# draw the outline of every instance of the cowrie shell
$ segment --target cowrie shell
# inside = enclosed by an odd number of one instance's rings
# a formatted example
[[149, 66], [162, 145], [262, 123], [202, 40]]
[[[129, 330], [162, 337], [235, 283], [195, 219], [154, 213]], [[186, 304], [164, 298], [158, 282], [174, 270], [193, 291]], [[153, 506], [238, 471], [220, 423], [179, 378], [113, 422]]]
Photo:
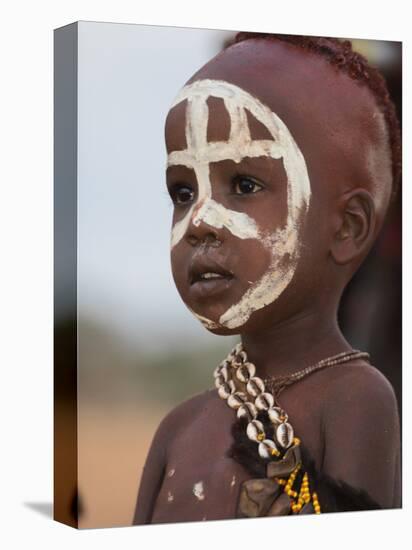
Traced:
[[221, 385], [218, 389], [218, 393], [221, 398], [223, 399], [227, 399], [231, 394], [235, 392], [235, 386], [232, 380], [229, 380]]
[[248, 419], [250, 421], [256, 417], [258, 412], [254, 404], [250, 402], [246, 402], [238, 408], [237, 413], [237, 417], [240, 418], [244, 417]]
[[239, 358], [242, 363], [242, 364], [246, 362], [247, 360], [247, 354], [243, 350], [238, 353]]
[[253, 363], [247, 362], [237, 368], [236, 372], [236, 376], [238, 380], [244, 383], [247, 383], [254, 375], [256, 371], [255, 365]]
[[247, 397], [245, 393], [241, 392], [236, 392], [228, 396], [227, 403], [231, 408], [236, 409], [238, 409], [241, 405], [247, 401]]
[[245, 352], [243, 351], [240, 352], [240, 353], [236, 355], [232, 363], [232, 365], [236, 368], [242, 365], [246, 362], [247, 362], [247, 356]]
[[232, 353], [233, 354], [239, 354], [242, 350], [243, 352], [243, 346], [241, 342], [240, 342], [233, 348]]
[[257, 437], [260, 433], [261, 434], [265, 437], [264, 427], [262, 423], [258, 420], [253, 420], [247, 425], [246, 432], [246, 433], [249, 439], [253, 441], [259, 441]]
[[278, 441], [282, 447], [287, 448], [292, 444], [294, 436], [294, 431], [292, 425], [286, 422], [282, 422], [277, 428], [276, 433], [276, 437]]
[[226, 367], [230, 367], [230, 361], [229, 363], [226, 359], [220, 363], [215, 369], [213, 373], [213, 375], [215, 378], [221, 374], [221, 372], [222, 368]]
[[230, 374], [229, 369], [227, 366], [223, 366], [220, 371], [220, 375], [224, 378], [225, 381], [227, 381], [231, 378]]
[[266, 392], [259, 394], [255, 400], [255, 403], [256, 407], [260, 410], [267, 410], [274, 405], [274, 399], [272, 394]]
[[219, 376], [215, 378], [215, 387], [218, 388], [222, 385], [226, 383], [226, 381], [223, 375], [219, 375]]
[[268, 412], [268, 415], [272, 423], [280, 423], [283, 421], [281, 420], [282, 410], [279, 408], [281, 407], [270, 407], [267, 412]]
[[253, 397], [257, 397], [260, 393], [264, 392], [265, 387], [263, 381], [258, 377], [252, 377], [248, 382], [246, 387], [249, 394], [253, 396]]
[[258, 448], [258, 452], [261, 457], [267, 459], [272, 457], [271, 451], [274, 449], [274, 450], [278, 450], [275, 443], [272, 440], [266, 439], [259, 444]]

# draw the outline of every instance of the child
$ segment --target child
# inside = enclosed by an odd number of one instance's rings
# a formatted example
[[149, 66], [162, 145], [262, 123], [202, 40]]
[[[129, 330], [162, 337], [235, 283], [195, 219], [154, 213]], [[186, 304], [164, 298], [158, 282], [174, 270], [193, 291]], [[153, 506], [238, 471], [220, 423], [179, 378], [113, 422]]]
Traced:
[[215, 370], [215, 388], [189, 399], [166, 416], [155, 434], [144, 469], [134, 519], [137, 524], [400, 507], [400, 439], [396, 400], [389, 382], [368, 361], [368, 355], [351, 349], [337, 326], [337, 311], [342, 291], [367, 254], [379, 233], [399, 176], [400, 142], [397, 120], [381, 76], [345, 43], [333, 39], [240, 33], [234, 43], [200, 69], [180, 92], [166, 120], [166, 142], [168, 154], [167, 185], [174, 204], [171, 257], [174, 280], [184, 302], [208, 330], [219, 335], [241, 334], [241, 342]]

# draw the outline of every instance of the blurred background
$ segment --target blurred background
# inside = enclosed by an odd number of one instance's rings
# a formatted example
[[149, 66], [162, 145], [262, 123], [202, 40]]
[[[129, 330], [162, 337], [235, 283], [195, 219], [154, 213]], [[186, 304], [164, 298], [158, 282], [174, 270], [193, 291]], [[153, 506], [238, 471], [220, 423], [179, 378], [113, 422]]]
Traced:
[[[105, 527], [131, 524], [141, 475], [147, 451], [158, 424], [165, 414], [181, 401], [212, 386], [212, 371], [238, 339], [210, 335], [181, 302], [173, 283], [169, 261], [169, 241], [172, 207], [165, 185], [164, 121], [172, 100], [188, 78], [234, 37], [234, 32], [134, 25], [80, 22], [78, 26], [78, 308], [78, 468], [80, 527]], [[342, 329], [353, 346], [371, 352], [373, 362], [392, 381], [400, 404], [401, 392], [401, 203], [399, 197], [390, 214], [385, 229], [367, 261], [345, 291], [340, 314]], [[354, 40], [354, 46], [385, 74], [401, 117], [401, 45], [393, 42]], [[64, 360], [66, 343], [73, 337], [73, 321], [63, 301], [56, 315], [56, 351]], [[63, 271], [56, 280], [56, 285], [66, 286]]]

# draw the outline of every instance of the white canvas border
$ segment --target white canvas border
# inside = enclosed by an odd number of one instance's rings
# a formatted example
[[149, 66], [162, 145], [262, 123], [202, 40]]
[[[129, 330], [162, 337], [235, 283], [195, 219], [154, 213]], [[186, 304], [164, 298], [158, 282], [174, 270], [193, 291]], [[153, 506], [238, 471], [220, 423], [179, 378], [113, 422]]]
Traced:
[[[404, 89], [409, 91], [409, 51], [407, 3], [393, 0], [390, 4], [369, 1], [321, 2], [255, 3], [256, 13], [251, 13], [251, 2], [208, 2], [202, 6], [193, 2], [141, 2], [82, 0], [59, 2], [39, 0], [35, 2], [17, 1], [3, 9], [1, 41], [2, 60], [2, 152], [1, 168], [2, 196], [0, 218], [3, 248], [1, 277], [2, 329], [2, 415], [2, 490], [1, 507], [2, 527], [0, 538], [5, 548], [19, 548], [34, 544], [43, 548], [84, 548], [97, 545], [101, 548], [135, 548], [145, 544], [170, 548], [209, 548], [217, 543], [253, 547], [262, 543], [272, 546], [303, 545], [307, 548], [346, 548], [350, 545], [388, 549], [406, 539], [410, 478], [408, 474], [410, 409], [406, 395], [409, 380], [408, 365], [411, 351], [407, 336], [410, 323], [411, 297], [406, 278], [411, 261], [410, 247], [404, 245], [404, 332], [405, 336], [404, 375], [404, 511], [330, 515], [318, 518], [300, 518], [298, 522], [287, 519], [227, 522], [215, 522], [83, 531], [77, 532], [35, 512], [23, 503], [51, 502], [52, 494], [52, 132], [52, 57], [53, 29], [80, 19], [116, 22], [284, 32], [397, 40], [403, 40], [405, 64]], [[404, 163], [404, 204], [411, 204], [408, 186], [409, 163], [405, 154]], [[405, 104], [404, 152], [409, 149], [410, 112]], [[411, 224], [405, 219], [404, 243], [409, 244]], [[276, 544], [271, 541], [271, 533], [276, 531]]]

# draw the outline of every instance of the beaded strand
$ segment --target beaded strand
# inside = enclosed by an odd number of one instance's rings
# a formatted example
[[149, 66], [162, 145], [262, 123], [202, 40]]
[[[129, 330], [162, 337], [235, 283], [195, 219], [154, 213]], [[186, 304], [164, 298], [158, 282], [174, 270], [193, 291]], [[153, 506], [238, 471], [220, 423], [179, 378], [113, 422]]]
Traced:
[[314, 372], [325, 368], [345, 363], [357, 359], [364, 359], [369, 361], [370, 357], [369, 353], [356, 350], [349, 350], [351, 351], [342, 352], [332, 357], [321, 360], [317, 363], [300, 370], [290, 375], [264, 378], [264, 382], [268, 388], [275, 396], [276, 399], [284, 388], [300, 380], [304, 377]]
[[[288, 422], [288, 415], [278, 404], [276, 400], [281, 391], [287, 386], [320, 369], [344, 363], [354, 359], [369, 359], [369, 354], [355, 350], [343, 352], [331, 357], [324, 359], [313, 365], [300, 370], [290, 375], [267, 379], [263, 380], [255, 375], [256, 371], [255, 365], [249, 362], [242, 343], [238, 343], [214, 371], [215, 385], [221, 398], [226, 400], [229, 407], [235, 410], [238, 418], [246, 418], [248, 422], [246, 429], [246, 436], [258, 445], [258, 454], [265, 459], [278, 460], [283, 457], [289, 448], [300, 445], [300, 439], [294, 436], [293, 426]], [[310, 492], [309, 475], [304, 471], [298, 491], [293, 488], [302, 465], [300, 461], [286, 479], [274, 476], [273, 480], [281, 486], [290, 499], [291, 513], [298, 514], [304, 506], [312, 502], [314, 512], [319, 515], [321, 511], [319, 500], [316, 492]], [[260, 411], [265, 411], [274, 427], [274, 439], [269, 439], [266, 435], [263, 424], [257, 417]], [[271, 389], [271, 394], [266, 388]]]

